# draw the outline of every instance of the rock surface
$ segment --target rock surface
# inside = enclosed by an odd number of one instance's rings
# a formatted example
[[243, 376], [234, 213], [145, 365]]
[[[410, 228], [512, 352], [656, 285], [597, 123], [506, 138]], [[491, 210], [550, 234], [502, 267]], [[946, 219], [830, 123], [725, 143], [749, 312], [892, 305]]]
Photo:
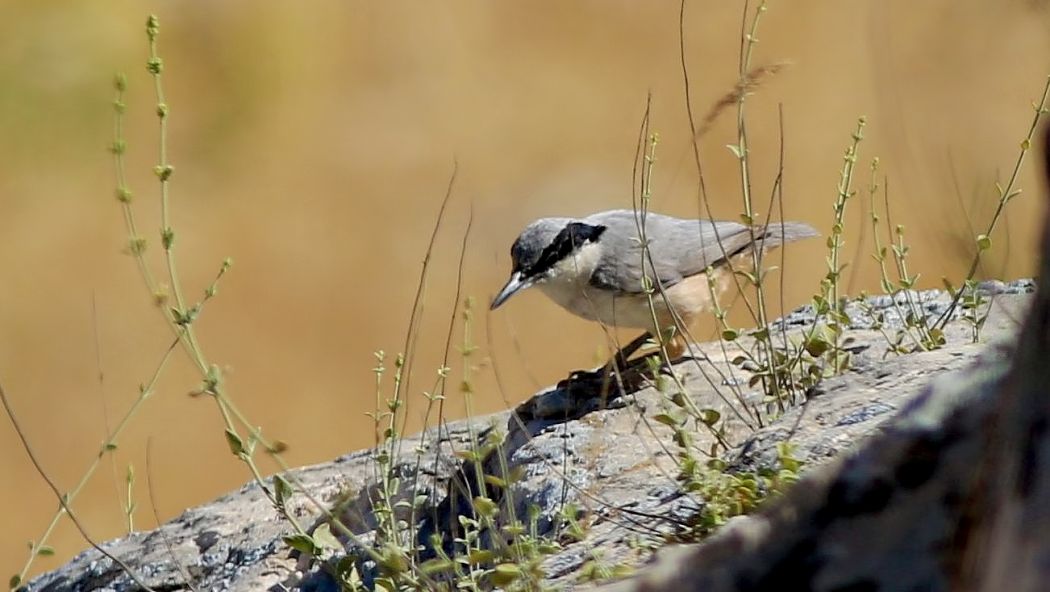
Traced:
[[1042, 282], [1016, 342], [989, 347], [963, 372], [940, 377], [906, 404], [899, 416], [854, 451], [809, 475], [785, 496], [754, 516], [741, 518], [700, 545], [666, 550], [656, 565], [638, 577], [608, 586], [608, 592], [699, 590], [711, 592], [782, 590], [926, 590], [1046, 590], [1050, 567], [1050, 443], [1050, 223], [1043, 240]]
[[[1003, 379], [1008, 346], [970, 345], [969, 325], [956, 319], [946, 327], [947, 346], [932, 352], [886, 356], [887, 338], [873, 327], [873, 313], [893, 332], [895, 300], [882, 296], [850, 310], [854, 326], [847, 333], [853, 363], [845, 374], [825, 380], [800, 404], [762, 427], [741, 408], [761, 406], [761, 395], [743, 386], [751, 374], [728, 362], [737, 354], [717, 342], [696, 346], [695, 358], [675, 366], [697, 408], [718, 410], [724, 420], [721, 438], [731, 446], [720, 453], [733, 469], [776, 468], [778, 444], [789, 440], [808, 470], [833, 461], [838, 469], [817, 469], [822, 479], [806, 480], [771, 511], [759, 517], [733, 519], [699, 557], [693, 549], [661, 553], [663, 566], [675, 555], [708, 566], [703, 584], [714, 590], [730, 590], [747, 571], [734, 558], [745, 551], [755, 553], [755, 566], [777, 558], [784, 571], [768, 570], [755, 578], [776, 576], [784, 589], [800, 589], [786, 583], [804, 581], [826, 590], [878, 581], [874, 575], [916, 566], [916, 579], [938, 566], [871, 561], [846, 574], [829, 562], [813, 565], [815, 559], [852, 551], [849, 541], [863, 541], [871, 555], [885, 544], [870, 510], [916, 496], [951, 497], [952, 489], [924, 487], [934, 470], [941, 471], [941, 456], [929, 457], [944, 444], [939, 421], [956, 417], [961, 430], [982, 419], [981, 410], [966, 414], [973, 396]], [[463, 508], [463, 496], [445, 495], [470, 480], [454, 454], [491, 432], [511, 470], [521, 471], [509, 497], [518, 516], [525, 516], [530, 506], [539, 508], [538, 528], [550, 529], [567, 503], [582, 509], [583, 539], [565, 542], [542, 566], [550, 585], [573, 588], [586, 564], [597, 558], [609, 565], [641, 565], [650, 557], [649, 549], [685, 530], [704, 500], [681, 492], [677, 479], [678, 459], [669, 428], [653, 420], [655, 414], [675, 411], [668, 395], [651, 385], [619, 400], [604, 402], [561, 387], [541, 392], [515, 411], [455, 423], [405, 439], [402, 446], [400, 499], [426, 494], [432, 501], [418, 525], [421, 535], [446, 530]], [[256, 590], [291, 588], [337, 590], [334, 582], [307, 561], [293, 557], [280, 538], [292, 532], [254, 482], [211, 503], [191, 510], [159, 528], [104, 544], [105, 549], [131, 566], [149, 587], [166, 590], [190, 589], [187, 578], [199, 589]], [[337, 506], [344, 523], [367, 541], [376, 527], [370, 500], [375, 494], [374, 451], [365, 450], [291, 473], [314, 497]], [[27, 585], [33, 591], [141, 589], [118, 565], [91, 549], [57, 571], [40, 576]], [[992, 302], [982, 341], [1010, 342], [1031, 298], [1032, 281], [987, 283], [981, 287]], [[784, 546], [813, 534], [791, 519], [831, 498], [842, 516], [821, 522], [828, 546], [775, 557], [757, 552], [761, 540], [784, 540]], [[893, 518], [916, 523], [912, 540], [917, 549], [943, 536], [945, 517], [902, 513]], [[672, 579], [682, 572], [671, 568], [622, 584], [620, 589], [646, 589], [653, 584], [699, 587], [700, 581]], [[941, 291], [911, 293], [928, 316], [943, 312], [948, 297]], [[303, 525], [321, 523], [320, 512], [300, 495], [288, 504]], [[915, 462], [883, 476], [880, 488], [859, 480], [904, 455]], [[970, 441], [942, 452], [960, 467], [975, 454]], [[782, 320], [789, 333], [803, 331], [812, 314], [804, 309]], [[697, 449], [707, 450], [717, 439], [701, 425], [694, 433]], [[872, 433], [880, 444], [834, 462]], [[485, 474], [499, 474], [499, 466], [486, 466]], [[835, 533], [866, 533], [847, 539]]]

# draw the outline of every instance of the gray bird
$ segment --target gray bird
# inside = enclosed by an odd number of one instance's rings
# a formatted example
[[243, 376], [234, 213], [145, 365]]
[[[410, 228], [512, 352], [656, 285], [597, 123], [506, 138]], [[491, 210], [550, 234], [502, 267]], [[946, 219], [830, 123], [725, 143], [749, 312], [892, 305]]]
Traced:
[[[710, 267], [716, 271], [716, 291], [723, 291], [732, 280], [726, 260], [732, 260], [734, 270], [749, 267], [751, 253], [756, 244], [766, 249], [819, 234], [809, 225], [796, 222], [772, 223], [754, 228], [754, 240], [748, 227], [738, 222], [682, 219], [649, 212], [644, 219], [650, 258], [644, 261], [638, 212], [630, 210], [613, 210], [592, 214], [581, 219], [541, 218], [526, 226], [511, 248], [512, 275], [490, 305], [493, 310], [524, 289], [535, 286], [556, 303], [577, 316], [610, 326], [642, 329], [647, 332], [620, 350], [618, 360], [622, 362], [653, 336], [674, 328], [676, 315], [687, 327], [703, 312], [711, 309], [712, 301], [706, 271]], [[667, 347], [673, 359], [685, 352], [688, 344], [677, 331]], [[643, 275], [654, 281], [653, 308], [645, 293]]]

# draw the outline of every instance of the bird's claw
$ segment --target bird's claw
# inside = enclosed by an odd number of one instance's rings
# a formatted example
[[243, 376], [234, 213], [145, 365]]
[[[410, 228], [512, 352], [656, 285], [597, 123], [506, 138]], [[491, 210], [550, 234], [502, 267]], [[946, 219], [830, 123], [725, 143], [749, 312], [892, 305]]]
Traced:
[[637, 369], [636, 364], [622, 361], [618, 361], [616, 366], [607, 365], [594, 370], [577, 370], [570, 373], [568, 377], [558, 382], [556, 386], [559, 389], [600, 389], [608, 386], [615, 387], [622, 383], [631, 383]]
[[556, 385], [558, 389], [568, 389], [579, 386], [588, 385], [604, 380], [605, 374], [604, 369], [598, 370], [577, 370], [570, 373], [568, 377], [560, 381]]

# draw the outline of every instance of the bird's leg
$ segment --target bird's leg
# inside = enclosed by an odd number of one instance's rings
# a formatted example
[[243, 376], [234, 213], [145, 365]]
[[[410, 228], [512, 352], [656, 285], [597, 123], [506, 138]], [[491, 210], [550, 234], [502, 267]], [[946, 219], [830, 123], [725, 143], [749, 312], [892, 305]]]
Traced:
[[[647, 365], [646, 359], [653, 355], [657, 355], [661, 365], [665, 364], [664, 356], [659, 355], [659, 351], [642, 356], [632, 361], [628, 361], [629, 357], [652, 340], [659, 344], [652, 332], [646, 332], [631, 342], [620, 351], [615, 359], [616, 363], [621, 364], [620, 368], [626, 371], [640, 369]], [[677, 333], [663, 341], [662, 345], [667, 355], [667, 360], [674, 361], [680, 358], [687, 346], [684, 337]]]
[[632, 369], [638, 362], [629, 360], [630, 356], [643, 347], [653, 336], [647, 331], [619, 349], [605, 365], [595, 370], [580, 370], [570, 373], [569, 377], [559, 382], [557, 386], [562, 389], [572, 383], [580, 384], [585, 383], [600, 382], [611, 376], [616, 372], [626, 372]]
[[[582, 384], [597, 382], [603, 382], [618, 372], [623, 376], [645, 368], [647, 355], [633, 360], [629, 358], [655, 338], [651, 331], [646, 331], [619, 349], [603, 367], [596, 370], [582, 370], [572, 372], [569, 377], [559, 382], [557, 387], [562, 388], [567, 386], [571, 383]], [[683, 357], [685, 353], [689, 351], [688, 344], [684, 336], [680, 334], [675, 334], [665, 341], [664, 346], [669, 360], [673, 362]], [[665, 366], [665, 361], [661, 359], [661, 366]]]
[[667, 371], [670, 365], [676, 362], [694, 358], [693, 354], [688, 341], [682, 333], [676, 331], [664, 340], [662, 346], [667, 358], [657, 352], [643, 356], [629, 362], [627, 360], [634, 352], [653, 338], [652, 333], [648, 332], [633, 341], [622, 349], [614, 359], [623, 371], [633, 371], [646, 366], [645, 360], [652, 355], [658, 355], [661, 369]]
[[622, 368], [626, 368], [630, 366], [629, 358], [646, 344], [653, 337], [652, 333], [647, 331], [619, 349], [610, 361], [610, 364], [616, 364], [616, 367]]

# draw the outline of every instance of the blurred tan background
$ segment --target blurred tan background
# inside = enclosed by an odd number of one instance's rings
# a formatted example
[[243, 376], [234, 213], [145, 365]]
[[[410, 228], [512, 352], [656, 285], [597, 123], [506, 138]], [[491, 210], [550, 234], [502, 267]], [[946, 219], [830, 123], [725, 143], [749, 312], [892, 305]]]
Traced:
[[[531, 292], [489, 316], [485, 305], [507, 274], [509, 244], [527, 222], [542, 215], [574, 215], [630, 205], [632, 157], [647, 91], [653, 94], [653, 126], [661, 135], [653, 209], [686, 217], [697, 211], [679, 59], [677, 2], [582, 1], [502, 2], [183, 2], [5, 2], [0, 10], [0, 379], [42, 463], [62, 488], [71, 488], [159, 360], [170, 338], [122, 246], [125, 241], [110, 159], [112, 72], [129, 72], [128, 160], [139, 220], [157, 248], [156, 131], [143, 25], [149, 10], [160, 14], [168, 100], [177, 251], [186, 292], [196, 299], [227, 255], [236, 263], [197, 325], [208, 356], [227, 370], [229, 391], [267, 434], [290, 442], [289, 462], [311, 464], [372, 444], [373, 350], [400, 350], [425, 247], [454, 161], [460, 165], [449, 213], [434, 251], [409, 411], [417, 428], [423, 390], [432, 388], [453, 303], [458, 249], [471, 207], [474, 218], [462, 292], [479, 300], [474, 338], [500, 370], [501, 393], [489, 365], [479, 371], [475, 413], [502, 410], [603, 355], [602, 333]], [[1007, 178], [1050, 65], [1050, 20], [1040, 3], [990, 0], [858, 1], [773, 1], [761, 27], [754, 63], [791, 62], [749, 101], [755, 192], [764, 208], [776, 173], [778, 103], [785, 113], [785, 215], [828, 230], [843, 152], [859, 115], [869, 116], [856, 187], [867, 185], [869, 157], [881, 156], [896, 221], [905, 224], [923, 287], [939, 287], [941, 275], [959, 279], [972, 252], [970, 225], [983, 228], [995, 206], [994, 181]], [[136, 467], [137, 527], [152, 527], [151, 502], [164, 520], [243, 483], [250, 476], [228, 452], [214, 404], [186, 396], [199, 383], [181, 354], [106, 464], [74, 505], [93, 537], [105, 539], [122, 534], [121, 480], [128, 462]], [[742, 2], [691, 0], [685, 19], [695, 111], [702, 114], [735, 84]], [[6, 418], [0, 425], [1, 574], [15, 573], [24, 561], [25, 541], [38, 537], [58, 504], [32, 469]], [[1010, 206], [984, 274], [1012, 278], [1031, 273], [1034, 213], [1045, 206], [1034, 165], [1020, 179], [1026, 193]], [[741, 212], [736, 160], [724, 146], [734, 142], [733, 116], [723, 117], [702, 142], [707, 185], [716, 215], [732, 219]], [[825, 270], [821, 240], [788, 248], [785, 308], [805, 304]], [[869, 236], [859, 241], [864, 199], [850, 203], [847, 255], [858, 263], [852, 291], [878, 289]], [[65, 522], [52, 540], [58, 555], [37, 565], [50, 568], [87, 546]], [[146, 496], [146, 439], [152, 442], [153, 501]], [[461, 417], [464, 401], [453, 391], [447, 409]]]

